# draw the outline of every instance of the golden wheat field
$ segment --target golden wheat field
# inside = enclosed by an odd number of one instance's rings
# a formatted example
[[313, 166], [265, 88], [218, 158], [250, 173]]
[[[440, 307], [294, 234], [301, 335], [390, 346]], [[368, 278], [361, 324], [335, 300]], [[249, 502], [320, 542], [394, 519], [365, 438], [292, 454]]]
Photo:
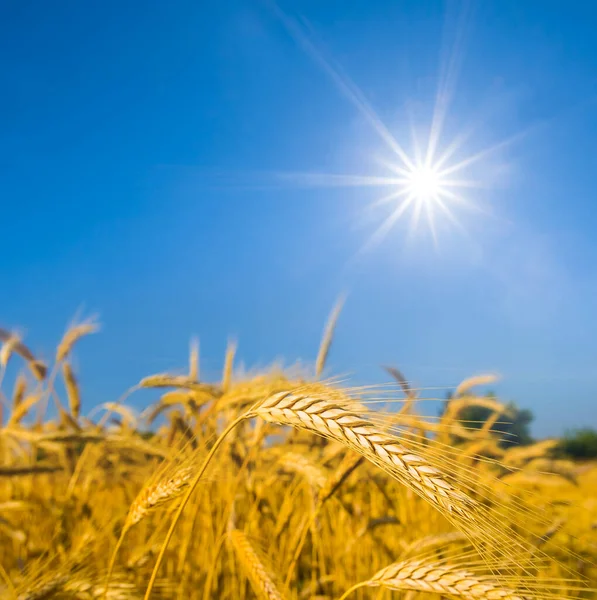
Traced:
[[[192, 344], [189, 367], [179, 373], [150, 375], [121, 398], [106, 403], [84, 416], [72, 357], [81, 338], [98, 330], [93, 320], [71, 326], [59, 343], [52, 365], [41, 362], [16, 334], [0, 329], [2, 379], [9, 364], [20, 372], [13, 387], [2, 386], [0, 521], [0, 597], [23, 600], [56, 599], [317, 599], [462, 598], [467, 599], [594, 598], [597, 576], [597, 465], [551, 459], [552, 440], [511, 448], [500, 445], [491, 427], [508, 412], [498, 400], [477, 397], [474, 390], [491, 378], [477, 375], [461, 383], [441, 418], [425, 417], [419, 410], [419, 395], [397, 369], [389, 369], [394, 379], [386, 385], [352, 388], [349, 381], [322, 378], [333, 334], [336, 311], [325, 331], [313, 370], [272, 368], [255, 374], [237, 373], [234, 363], [235, 347], [229, 347], [221, 380], [209, 383], [200, 378], [198, 346]], [[482, 428], [471, 429], [459, 417], [465, 407], [479, 403], [494, 413]], [[161, 394], [158, 401], [139, 414], [127, 402], [138, 388], [152, 388]]]

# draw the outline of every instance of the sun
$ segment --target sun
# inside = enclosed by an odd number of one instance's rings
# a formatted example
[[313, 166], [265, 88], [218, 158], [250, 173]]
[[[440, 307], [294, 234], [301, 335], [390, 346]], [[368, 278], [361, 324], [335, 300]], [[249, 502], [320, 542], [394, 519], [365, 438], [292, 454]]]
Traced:
[[408, 181], [406, 186], [410, 195], [418, 202], [422, 203], [427, 202], [432, 202], [439, 199], [443, 191], [442, 184], [442, 178], [439, 170], [430, 166], [422, 165], [418, 165], [410, 170], [407, 177]]
[[469, 191], [483, 187], [482, 183], [468, 169], [482, 157], [483, 152], [467, 156], [459, 161], [449, 161], [457, 148], [457, 144], [451, 144], [442, 152], [438, 152], [434, 138], [430, 136], [425, 153], [420, 153], [421, 140], [415, 140], [415, 151], [408, 155], [396, 141], [390, 145], [395, 155], [388, 160], [378, 157], [376, 163], [386, 172], [377, 174], [303, 173], [278, 173], [277, 177], [295, 185], [320, 188], [358, 187], [381, 188], [385, 193], [368, 204], [366, 210], [389, 207], [388, 213], [366, 243], [367, 249], [381, 242], [395, 225], [402, 219], [410, 219], [408, 226], [408, 237], [421, 230], [422, 221], [426, 222], [434, 244], [438, 247], [437, 223], [440, 218], [447, 220], [464, 234], [469, 235], [455, 212], [463, 208], [481, 210], [477, 202], [467, 196]]
[[[412, 157], [399, 147], [395, 148], [397, 158], [389, 162], [381, 159], [380, 164], [389, 171], [388, 175], [375, 177], [360, 176], [349, 180], [341, 177], [336, 180], [336, 184], [377, 186], [391, 189], [390, 193], [383, 196], [373, 203], [369, 208], [385, 205], [390, 207], [390, 211], [371, 238], [367, 246], [379, 243], [399, 220], [410, 214], [409, 234], [415, 233], [420, 227], [421, 219], [426, 221], [435, 245], [438, 243], [436, 227], [436, 221], [441, 215], [463, 232], [464, 228], [454, 213], [455, 205], [470, 206], [475, 205], [467, 200], [464, 193], [467, 188], [476, 187], [478, 183], [461, 173], [469, 164], [469, 159], [455, 163], [450, 163], [450, 150], [436, 156], [433, 140], [429, 139], [425, 156], [416, 151]], [[421, 148], [420, 143], [415, 143], [416, 148]]]

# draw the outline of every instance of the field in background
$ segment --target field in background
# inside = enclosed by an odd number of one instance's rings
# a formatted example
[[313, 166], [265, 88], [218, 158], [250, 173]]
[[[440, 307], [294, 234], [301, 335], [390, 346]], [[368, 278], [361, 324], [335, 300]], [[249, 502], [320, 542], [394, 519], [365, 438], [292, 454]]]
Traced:
[[[53, 366], [47, 369], [16, 336], [0, 329], [2, 378], [9, 361], [22, 362], [23, 370], [12, 390], [2, 389], [3, 416], [0, 440], [0, 597], [34, 600], [44, 598], [144, 598], [149, 585], [152, 598], [180, 599], [459, 597], [497, 599], [594, 597], [597, 584], [597, 464], [552, 458], [553, 439], [518, 447], [503, 446], [492, 429], [507, 416], [507, 408], [496, 399], [475, 396], [475, 388], [489, 379], [476, 376], [462, 383], [440, 419], [423, 418], [417, 412], [417, 396], [397, 369], [393, 386], [348, 389], [333, 381], [320, 381], [333, 334], [334, 316], [325, 334], [312, 374], [274, 369], [254, 375], [234, 376], [234, 347], [229, 348], [221, 381], [202, 382], [197, 349], [192, 350], [187, 374], [150, 376], [138, 386], [162, 391], [159, 401], [138, 415], [125, 400], [99, 406], [93, 421], [82, 415], [78, 384], [69, 362], [78, 339], [97, 330], [92, 321], [71, 327], [58, 346]], [[491, 409], [491, 417], [479, 428], [460, 418], [471, 405]], [[392, 410], [378, 411], [370, 400], [393, 399]], [[48, 405], [55, 405], [56, 419], [46, 418]]]

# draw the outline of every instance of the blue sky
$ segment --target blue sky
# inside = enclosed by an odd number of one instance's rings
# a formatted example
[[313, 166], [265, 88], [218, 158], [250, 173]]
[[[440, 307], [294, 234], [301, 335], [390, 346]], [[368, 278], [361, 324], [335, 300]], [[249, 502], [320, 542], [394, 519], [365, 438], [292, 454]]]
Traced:
[[597, 162], [597, 4], [536, 0], [465, 4], [460, 2], [314, 1], [280, 3], [285, 15], [299, 25], [317, 51], [357, 85], [393, 136], [411, 153], [410, 122], [424, 139], [441, 81], [452, 91], [439, 146], [446, 147], [461, 131], [473, 131], [458, 151], [460, 159], [511, 139], [471, 167], [470, 174], [485, 185], [465, 191], [470, 201], [490, 211], [492, 216], [457, 204], [451, 207], [467, 235], [438, 212], [436, 247], [424, 222], [410, 233], [404, 218], [376, 245], [363, 248], [388, 214], [388, 206], [372, 206], [386, 191], [373, 187], [313, 186], [305, 176], [280, 177], [280, 173], [380, 174], [379, 158], [396, 162], [396, 156], [338, 84], [289, 29], [271, 3], [247, 0], [83, 3], [65, 0], [57, 3], [8, 1], [1, 7], [0, 196], [3, 238], [0, 313], [1, 326], [23, 330], [31, 347], [47, 358], [77, 309], [100, 315], [104, 331], [80, 345], [77, 364], [87, 408], [115, 397], [146, 374], [185, 367], [190, 336], [200, 336], [203, 368], [208, 375], [218, 375], [228, 337], [239, 340], [239, 358], [250, 368], [283, 357], [288, 362], [314, 360], [325, 319], [340, 292], [348, 292], [330, 362], [330, 373], [352, 374], [355, 381], [385, 382], [380, 364], [396, 364], [417, 386], [448, 388], [471, 374], [495, 370], [503, 376], [497, 392], [536, 412], [535, 434], [552, 435], [579, 424], [597, 426], [597, 270], [597, 205], [594, 198]]

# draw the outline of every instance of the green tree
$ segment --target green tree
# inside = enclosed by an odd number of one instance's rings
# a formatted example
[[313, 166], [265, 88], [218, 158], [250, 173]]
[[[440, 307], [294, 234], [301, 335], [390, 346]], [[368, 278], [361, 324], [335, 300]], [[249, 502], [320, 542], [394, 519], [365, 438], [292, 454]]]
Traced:
[[559, 455], [577, 459], [584, 459], [597, 458], [597, 431], [590, 428], [582, 428], [568, 431], [562, 439], [558, 449]]
[[[530, 425], [534, 417], [533, 413], [527, 409], [520, 409], [513, 401], [507, 404], [508, 413], [500, 416], [497, 422], [492, 425], [491, 431], [500, 437], [500, 444], [506, 446], [530, 444], [534, 441], [530, 432]], [[459, 412], [458, 419], [468, 429], [481, 429], [486, 422], [494, 413], [492, 409], [481, 406], [467, 406]], [[450, 393], [440, 412], [440, 416], [444, 413], [452, 397]], [[489, 392], [485, 397], [495, 399], [495, 393]]]
[[[500, 416], [495, 424], [492, 425], [491, 431], [500, 437], [500, 444], [505, 446], [516, 445], [526, 445], [532, 443], [533, 439], [530, 433], [530, 425], [534, 417], [532, 412], [527, 409], [521, 409], [513, 402], [506, 404], [508, 412]], [[461, 411], [459, 418], [467, 427], [480, 429], [494, 411], [485, 407], [477, 406], [470, 406]]]

